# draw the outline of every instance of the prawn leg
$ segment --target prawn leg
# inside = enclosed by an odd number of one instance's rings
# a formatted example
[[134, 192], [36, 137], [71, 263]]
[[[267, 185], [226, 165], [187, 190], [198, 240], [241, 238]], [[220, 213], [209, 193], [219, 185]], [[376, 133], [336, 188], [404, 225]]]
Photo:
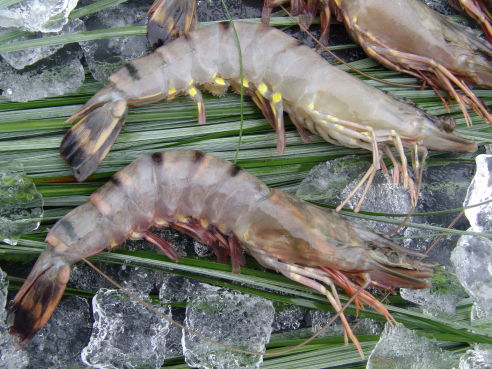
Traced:
[[196, 87], [192, 85], [187, 90], [187, 94], [195, 101], [197, 105], [198, 117], [198, 124], [205, 124], [206, 122], [206, 114], [204, 101], [203, 96], [200, 91]]
[[179, 256], [176, 251], [172, 246], [172, 244], [149, 231], [145, 231], [142, 238], [140, 239], [143, 239], [152, 244], [165, 253], [165, 255], [175, 262], [179, 262]]
[[[372, 151], [373, 157], [373, 162], [371, 166], [356, 186], [335, 210], [340, 211], [343, 207], [357, 192], [364, 184], [366, 184], [360, 199], [354, 209], [355, 213], [359, 211], [367, 193], [373, 181], [376, 171], [382, 169], [381, 147], [377, 144], [381, 142], [389, 142], [393, 144], [400, 158], [400, 164], [391, 153], [390, 158], [394, 165], [394, 171], [398, 174], [393, 174], [396, 181], [399, 177], [399, 172], [403, 172], [402, 184], [404, 189], [411, 188], [410, 193], [412, 200], [416, 205], [417, 195], [408, 172], [408, 164], [401, 138], [395, 130], [388, 131], [384, 130], [375, 130], [371, 127], [337, 118], [337, 117], [317, 113], [325, 124], [330, 125], [329, 133], [339, 142], [346, 142], [347, 145], [354, 144], [355, 140], [359, 140], [358, 146], [367, 145], [368, 149]], [[386, 149], [387, 145], [383, 145], [387, 154], [390, 148]]]
[[454, 0], [450, 1], [452, 6], [459, 7], [464, 11], [480, 25], [482, 29], [487, 40], [492, 43], [492, 15], [487, 7], [492, 5], [487, 5], [486, 1], [482, 0]]
[[282, 153], [285, 151], [286, 137], [284, 119], [284, 110], [282, 100], [282, 94], [270, 91], [265, 84], [260, 83], [254, 92], [256, 99], [254, 100], [262, 111], [276, 132], [277, 140], [277, 152]]
[[[288, 278], [298, 282], [317, 291], [326, 297], [339, 315], [341, 321], [344, 329], [344, 333], [350, 338], [356, 347], [361, 357], [364, 357], [363, 351], [359, 341], [353, 332], [343, 312], [342, 307], [332, 280], [325, 273], [320, 270], [296, 265], [275, 260], [273, 258], [262, 255], [256, 257], [266, 266], [274, 269]], [[317, 281], [323, 282], [331, 287], [332, 292], [328, 291], [325, 286]], [[336, 297], [332, 293], [333, 291], [336, 295]]]
[[235, 273], [240, 273], [240, 268], [244, 263], [244, 256], [240, 247], [236, 239], [229, 235], [224, 235], [214, 227], [202, 222], [198, 222], [192, 219], [184, 219], [181, 221], [177, 221], [170, 224], [172, 228], [198, 240], [211, 247], [216, 255], [218, 262], [223, 263], [228, 263], [229, 256], [230, 258], [232, 266], [232, 271]]

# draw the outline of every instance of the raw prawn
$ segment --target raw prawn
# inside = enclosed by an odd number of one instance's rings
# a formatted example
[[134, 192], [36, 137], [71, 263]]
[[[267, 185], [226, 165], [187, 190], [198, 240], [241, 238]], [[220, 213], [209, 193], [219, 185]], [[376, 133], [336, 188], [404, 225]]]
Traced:
[[459, 105], [468, 124], [472, 124], [467, 109], [467, 105], [491, 125], [492, 117], [483, 102], [473, 92], [467, 84], [474, 84], [492, 89], [492, 47], [466, 28], [451, 21], [446, 17], [436, 12], [418, 0], [330, 0], [333, 8], [352, 36], [363, 48], [367, 54], [389, 68], [404, 72], [421, 79], [433, 88], [445, 103], [444, 97], [440, 94], [439, 89], [445, 90]]
[[[132, 61], [111, 76], [106, 85], [67, 120], [76, 123], [64, 136], [60, 149], [61, 155], [71, 166], [78, 181], [82, 181], [95, 170], [116, 139], [126, 118], [128, 107], [144, 105], [186, 94], [196, 101], [198, 109], [198, 123], [205, 123], [205, 106], [198, 85], [218, 96], [222, 94], [231, 86], [239, 92], [241, 84], [245, 93], [250, 95], [276, 131], [278, 152], [283, 152], [285, 145], [284, 110], [288, 113], [302, 138], [309, 143], [308, 130], [329, 142], [355, 148], [362, 148], [372, 151], [373, 163], [357, 188], [366, 183], [367, 190], [376, 171], [386, 168], [381, 153], [386, 153], [394, 164], [394, 181], [398, 183], [401, 172], [403, 185], [410, 189], [415, 202], [416, 197], [405, 154], [405, 148], [411, 148], [414, 168], [419, 167], [419, 153], [428, 149], [458, 152], [474, 152], [478, 148], [475, 143], [453, 132], [453, 119], [432, 117], [416, 107], [395, 99], [389, 95], [332, 66], [313, 50], [279, 30], [264, 25], [240, 22], [223, 22], [199, 29], [157, 49], [154, 53]], [[242, 81], [235, 31], [238, 37], [242, 53]], [[392, 154], [391, 147], [395, 148], [398, 159]]]
[[[257, 178], [230, 162], [196, 151], [167, 151], [141, 157], [112, 177], [109, 182], [91, 195], [88, 202], [74, 209], [56, 223], [46, 237], [47, 245], [14, 300], [10, 311], [14, 314], [11, 332], [19, 336], [24, 343], [46, 324], [58, 304], [70, 276], [70, 266], [84, 258], [115, 247], [127, 239], [145, 239], [164, 251], [169, 258], [177, 262], [179, 257], [171, 245], [148, 231], [150, 227], [171, 227], [213, 247], [219, 261], [226, 261], [230, 257], [233, 271], [238, 273], [243, 262], [243, 250], [257, 259], [263, 266], [276, 270], [289, 278], [314, 289], [327, 297], [336, 310], [341, 312], [341, 305], [334, 285], [338, 285], [352, 295], [358, 292], [359, 286], [366, 283], [376, 287], [391, 290], [398, 287], [413, 288], [427, 288], [431, 285], [424, 279], [433, 275], [428, 266], [407, 256], [413, 252], [401, 247], [386, 238], [347, 220], [333, 211], [327, 211], [279, 190], [270, 189]], [[367, 291], [362, 291], [355, 299], [357, 306], [366, 303], [382, 314], [390, 321], [395, 321], [385, 307]], [[360, 350], [357, 339], [352, 333], [345, 317], [341, 314], [341, 319], [347, 334]]]

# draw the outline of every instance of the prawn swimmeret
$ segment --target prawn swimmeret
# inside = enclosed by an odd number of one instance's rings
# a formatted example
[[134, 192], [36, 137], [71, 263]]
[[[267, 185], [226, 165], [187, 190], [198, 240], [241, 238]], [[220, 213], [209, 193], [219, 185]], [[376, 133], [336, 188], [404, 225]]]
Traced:
[[148, 231], [152, 227], [162, 228], [170, 227], [187, 234], [212, 247], [219, 260], [226, 263], [230, 257], [233, 272], [240, 272], [244, 250], [265, 266], [280, 273], [323, 294], [339, 313], [345, 331], [361, 352], [361, 348], [342, 312], [335, 285], [341, 287], [350, 295], [358, 294], [355, 299], [356, 306], [367, 304], [393, 322], [393, 318], [384, 306], [367, 291], [359, 292], [360, 286], [368, 284], [382, 289], [407, 288], [427, 288], [431, 285], [424, 279], [433, 275], [428, 265], [409, 258], [408, 255], [421, 255], [399, 246], [387, 238], [349, 221], [336, 213], [305, 202], [280, 190], [270, 189], [258, 179], [230, 162], [196, 151], [168, 151], [141, 157], [112, 177], [109, 182], [92, 194], [88, 202], [74, 209], [56, 223], [47, 235], [47, 245], [13, 301], [11, 312], [15, 315], [11, 332], [19, 336], [24, 343], [46, 324], [58, 304], [70, 276], [70, 266], [84, 258], [115, 247], [127, 239], [145, 239], [164, 251], [169, 258], [178, 263], [178, 255], [171, 245]]
[[[427, 149], [457, 152], [474, 152], [478, 148], [475, 143], [453, 132], [454, 122], [448, 118], [434, 117], [411, 105], [393, 98], [389, 95], [332, 66], [313, 50], [283, 32], [265, 25], [239, 22], [223, 22], [199, 29], [157, 49], [154, 53], [134, 60], [110, 76], [106, 86], [96, 94], [67, 120], [76, 123], [66, 134], [61, 144], [60, 153], [71, 166], [77, 179], [81, 181], [93, 172], [109, 151], [117, 137], [126, 118], [128, 107], [145, 105], [162, 100], [170, 100], [180, 94], [187, 94], [196, 101], [198, 109], [198, 123], [205, 123], [205, 105], [198, 87], [202, 87], [216, 95], [222, 95], [230, 87], [238, 91], [242, 88], [255, 102], [276, 131], [278, 152], [283, 152], [285, 145], [284, 110], [288, 113], [302, 138], [309, 142], [308, 130], [329, 142], [354, 148], [363, 148], [372, 151], [374, 161], [357, 188], [366, 183], [367, 191], [377, 169], [386, 169], [381, 153], [387, 154], [394, 166], [394, 181], [402, 180], [404, 187], [410, 188], [415, 203], [416, 195], [405, 155], [405, 149], [411, 149], [415, 173], [419, 165], [419, 155]], [[235, 31], [242, 51], [243, 78], [241, 78], [240, 64]]]

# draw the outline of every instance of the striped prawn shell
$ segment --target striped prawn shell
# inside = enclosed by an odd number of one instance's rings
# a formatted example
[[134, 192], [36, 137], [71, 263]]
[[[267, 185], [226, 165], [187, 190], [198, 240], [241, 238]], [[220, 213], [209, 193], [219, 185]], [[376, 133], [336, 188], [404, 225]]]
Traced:
[[313, 50], [279, 30], [264, 25], [241, 22], [223, 22], [199, 29], [155, 50], [152, 54], [134, 60], [110, 76], [107, 85], [78, 110], [68, 121], [78, 122], [66, 133], [60, 148], [61, 153], [73, 169], [78, 180], [83, 180], [94, 170], [113, 144], [126, 118], [127, 107], [143, 105], [185, 94], [197, 102], [199, 123], [205, 122], [205, 107], [199, 86], [217, 95], [223, 94], [230, 86], [239, 91], [241, 85], [246, 93], [250, 95], [277, 132], [279, 153], [284, 151], [285, 135], [283, 112], [287, 111], [303, 139], [308, 140], [307, 130], [330, 142], [350, 147], [379, 151], [385, 145], [410, 146], [418, 144], [431, 149], [455, 151], [475, 151], [476, 144], [454, 133], [445, 130], [440, 119], [432, 117], [413, 106], [393, 98], [389, 95], [332, 66]]

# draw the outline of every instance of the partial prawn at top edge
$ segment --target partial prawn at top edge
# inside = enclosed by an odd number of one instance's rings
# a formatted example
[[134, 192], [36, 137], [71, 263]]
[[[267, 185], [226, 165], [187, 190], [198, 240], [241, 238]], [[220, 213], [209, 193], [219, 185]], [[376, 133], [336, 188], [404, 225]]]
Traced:
[[436, 12], [418, 0], [403, 0], [388, 2], [381, 0], [335, 0], [331, 3], [340, 21], [344, 23], [348, 31], [370, 56], [389, 68], [412, 75], [431, 87], [441, 99], [449, 112], [447, 97], [442, 94], [441, 90], [445, 91], [459, 106], [469, 126], [473, 123], [467, 108], [470, 108], [492, 126], [492, 118], [489, 109], [473, 92], [469, 85], [477, 85], [492, 89], [492, 46], [465, 27], [451, 21], [446, 17]]
[[[307, 29], [311, 23], [316, 11], [320, 11], [321, 27], [320, 43], [326, 46], [328, 42], [330, 19], [334, 13], [340, 22], [344, 23], [349, 33], [361, 45], [368, 55], [387, 67], [413, 76], [432, 88], [441, 99], [445, 107], [449, 111], [448, 99], [441, 91], [445, 91], [459, 106], [469, 126], [472, 121], [468, 109], [469, 107], [492, 126], [492, 116], [488, 108], [474, 93], [469, 85], [478, 85], [488, 88], [492, 88], [492, 47], [465, 27], [451, 21], [446, 17], [434, 11], [418, 0], [404, 0], [392, 1], [388, 7], [385, 0], [290, 0], [292, 15], [299, 15], [301, 27]], [[475, 0], [458, 0], [467, 13], [474, 12], [478, 17], [487, 37], [492, 29], [490, 22], [490, 14], [484, 4], [481, 8]], [[289, 0], [265, 0], [263, 21], [268, 23], [272, 8], [289, 2]]]
[[[277, 151], [283, 154], [286, 140], [283, 112], [287, 112], [303, 140], [310, 142], [308, 132], [320, 136], [328, 142], [353, 148], [362, 148], [372, 152], [373, 164], [355, 189], [364, 188], [366, 194], [377, 170], [387, 171], [382, 155], [387, 155], [394, 167], [393, 181], [409, 189], [414, 203], [416, 203], [417, 193], [405, 152], [410, 149], [415, 181], [420, 181], [421, 164], [427, 149], [457, 152], [474, 152], [477, 147], [475, 143], [453, 132], [453, 121], [446, 118], [433, 117], [416, 107], [396, 99], [332, 66], [313, 50], [277, 29], [260, 24], [241, 22], [224, 22], [201, 28], [157, 49], [153, 54], [134, 60], [109, 77], [108, 84], [67, 120], [76, 124], [66, 133], [59, 151], [73, 169], [77, 180], [83, 180], [95, 170], [116, 139], [126, 118], [128, 107], [144, 105], [163, 100], [171, 100], [181, 94], [186, 94], [196, 102], [198, 111], [198, 123], [204, 123], [206, 118], [204, 101], [199, 86], [215, 95], [222, 95], [231, 87], [237, 92], [242, 91], [251, 97], [277, 134]], [[242, 60], [240, 64], [236, 39], [236, 33], [241, 47]], [[352, 192], [339, 207], [343, 206], [356, 192]], [[355, 209], [359, 210], [364, 194]]]

